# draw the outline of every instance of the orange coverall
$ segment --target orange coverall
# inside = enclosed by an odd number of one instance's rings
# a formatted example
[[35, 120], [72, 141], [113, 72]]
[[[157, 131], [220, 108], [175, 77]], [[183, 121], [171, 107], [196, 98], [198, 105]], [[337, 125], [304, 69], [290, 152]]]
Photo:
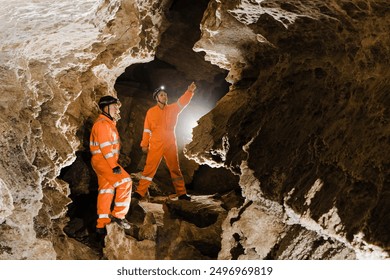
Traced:
[[143, 197], [146, 193], [151, 182], [163, 157], [170, 171], [171, 178], [177, 194], [179, 196], [186, 193], [185, 183], [180, 169], [178, 157], [175, 129], [180, 112], [186, 107], [191, 100], [193, 95], [192, 91], [186, 91], [178, 100], [176, 103], [165, 105], [163, 109], [162, 109], [157, 105], [148, 110], [145, 119], [143, 137], [141, 143], [141, 147], [149, 149], [146, 160], [146, 162], [139, 185], [136, 191], [138, 193]]
[[[116, 128], [116, 123], [101, 113], [93, 125], [90, 137], [90, 149], [92, 156], [91, 163], [93, 168], [97, 175], [99, 188], [98, 190], [97, 209], [98, 218], [96, 228], [104, 228], [106, 224], [111, 223], [110, 214], [122, 220], [128, 212], [131, 198], [132, 181], [130, 175], [120, 166], [121, 170], [121, 174], [114, 174], [112, 168], [119, 166], [118, 162], [120, 146], [120, 141], [118, 132]], [[115, 195], [115, 204], [111, 213], [111, 203]]]

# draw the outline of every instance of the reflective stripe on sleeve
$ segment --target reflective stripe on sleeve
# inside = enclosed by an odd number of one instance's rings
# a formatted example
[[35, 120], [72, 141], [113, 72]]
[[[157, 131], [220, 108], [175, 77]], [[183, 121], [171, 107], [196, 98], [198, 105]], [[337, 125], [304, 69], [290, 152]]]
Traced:
[[100, 148], [103, 148], [112, 144], [110, 143], [112, 142], [108, 141], [100, 144]]
[[109, 218], [109, 214], [99, 214], [98, 217], [101, 218]]
[[[113, 149], [112, 152], [108, 153], [104, 156], [106, 159], [110, 158], [114, 156], [114, 154], [119, 154], [119, 150], [117, 149]], [[91, 151], [92, 156], [93, 155], [102, 153], [100, 149], [99, 150]]]
[[99, 146], [99, 142], [97, 142], [91, 141], [90, 144], [90, 146]]
[[107, 153], [106, 155], [104, 155], [105, 160], [106, 159], [113, 157], [114, 157], [114, 153], [110, 152], [111, 153]]
[[110, 193], [108, 194], [113, 194], [116, 192], [112, 189], [102, 189], [97, 193], [101, 194]]
[[150, 129], [146, 129], [145, 127], [144, 132], [151, 134], [152, 134], [152, 131]]
[[117, 140], [113, 141], [108, 141], [100, 144], [100, 148], [104, 148], [104, 147], [116, 144], [117, 144], [120, 142]]
[[129, 202], [115, 202], [115, 206], [120, 206], [127, 207], [129, 204]]

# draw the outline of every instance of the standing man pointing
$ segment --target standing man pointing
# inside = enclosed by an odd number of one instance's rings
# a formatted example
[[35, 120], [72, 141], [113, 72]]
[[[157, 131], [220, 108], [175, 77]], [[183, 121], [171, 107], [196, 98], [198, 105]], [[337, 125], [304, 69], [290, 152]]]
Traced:
[[141, 145], [143, 152], [147, 154], [146, 162], [139, 185], [136, 191], [132, 196], [136, 199], [140, 199], [145, 195], [152, 180], [163, 157], [170, 172], [171, 178], [177, 194], [180, 200], [190, 200], [191, 198], [187, 194], [183, 177], [180, 169], [178, 157], [178, 152], [176, 140], [175, 129], [179, 115], [192, 99], [196, 86], [194, 82], [188, 86], [187, 90], [174, 104], [168, 104], [168, 95], [162, 86], [154, 91], [153, 96], [157, 104], [148, 110], [145, 118], [143, 135]]

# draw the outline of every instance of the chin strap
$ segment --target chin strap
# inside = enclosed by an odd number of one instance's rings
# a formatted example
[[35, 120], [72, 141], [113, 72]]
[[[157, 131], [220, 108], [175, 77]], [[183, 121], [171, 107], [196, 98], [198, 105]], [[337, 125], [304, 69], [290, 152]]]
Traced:
[[106, 116], [111, 120], [113, 121], [113, 118], [110, 114], [103, 111], [102, 114]]
[[159, 100], [158, 96], [157, 96], [156, 100], [158, 100], [156, 101], [164, 106], [168, 105], [166, 104], [168, 103], [164, 103]]

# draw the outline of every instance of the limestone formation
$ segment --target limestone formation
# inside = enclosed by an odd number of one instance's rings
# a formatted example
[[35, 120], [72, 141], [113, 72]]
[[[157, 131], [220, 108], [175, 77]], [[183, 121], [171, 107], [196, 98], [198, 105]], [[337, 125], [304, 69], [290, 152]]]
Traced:
[[[390, 81], [390, 5], [387, 0], [333, 0], [319, 1], [297, 0], [288, 1], [270, 0], [131, 0], [33, 1], [0, 1], [0, 259], [358, 259], [388, 259], [390, 244], [389, 219]], [[122, 142], [121, 163], [132, 175], [135, 187], [145, 159], [139, 148], [145, 111], [154, 104], [150, 97], [152, 89], [163, 84], [167, 85], [170, 102], [174, 102], [193, 80], [199, 85], [195, 97], [182, 116], [177, 128], [183, 174], [194, 201], [178, 201], [173, 198], [169, 175], [162, 164], [148, 198], [140, 203], [145, 208], [127, 216], [134, 226], [128, 236], [114, 224], [108, 225], [104, 248], [95, 232], [97, 183], [89, 162], [89, 133], [97, 111], [96, 101], [105, 94], [117, 95], [122, 101], [122, 119], [118, 124]]]
[[158, 9], [153, 9], [153, 13], [147, 12], [154, 1], [145, 1], [141, 3], [130, 1], [62, 1], [58, 3], [46, 0], [29, 2], [19, 0], [0, 4], [1, 29], [1, 133], [1, 146], [0, 175], [2, 179], [0, 259], [50, 259], [61, 258], [60, 254], [53, 246], [59, 238], [67, 238], [61, 231], [66, 222], [65, 213], [70, 202], [68, 185], [57, 178], [63, 168], [71, 164], [75, 159], [75, 153], [80, 147], [80, 139], [75, 134], [96, 111], [96, 99], [105, 94], [114, 94], [114, 84], [116, 79], [128, 65], [137, 62], [146, 62], [153, 59], [154, 52], [160, 33], [161, 14]]
[[[225, 225], [222, 248], [232, 246], [232, 242], [243, 247], [239, 258], [264, 258], [266, 246], [272, 247], [269, 251], [273, 258], [388, 258], [389, 232], [386, 228], [389, 221], [386, 214], [388, 206], [389, 169], [387, 152], [389, 148], [389, 51], [389, 4], [384, 1], [258, 1], [210, 1], [209, 8], [202, 21], [202, 36], [195, 46], [195, 50], [207, 52], [205, 58], [229, 71], [229, 79], [233, 84], [230, 91], [211, 112], [200, 120], [199, 126], [194, 129], [194, 140], [187, 148], [189, 156], [200, 162], [222, 165], [240, 174], [240, 185], [246, 200], [265, 210], [266, 214], [247, 209], [237, 218], [237, 230], [232, 230], [231, 225]], [[286, 252], [285, 236], [307, 235], [306, 230], [329, 249], [321, 255], [316, 248], [302, 255]], [[261, 246], [261, 250], [254, 244], [248, 244], [247, 240], [252, 238], [252, 232], [239, 231], [257, 220], [265, 221], [268, 214], [278, 223], [266, 228], [274, 232], [263, 234], [276, 238], [272, 244]], [[314, 247], [309, 238], [298, 247]], [[244, 219], [247, 210], [252, 212], [250, 222]], [[328, 251], [338, 243], [338, 253]], [[229, 253], [222, 251], [220, 257], [229, 258]]]

